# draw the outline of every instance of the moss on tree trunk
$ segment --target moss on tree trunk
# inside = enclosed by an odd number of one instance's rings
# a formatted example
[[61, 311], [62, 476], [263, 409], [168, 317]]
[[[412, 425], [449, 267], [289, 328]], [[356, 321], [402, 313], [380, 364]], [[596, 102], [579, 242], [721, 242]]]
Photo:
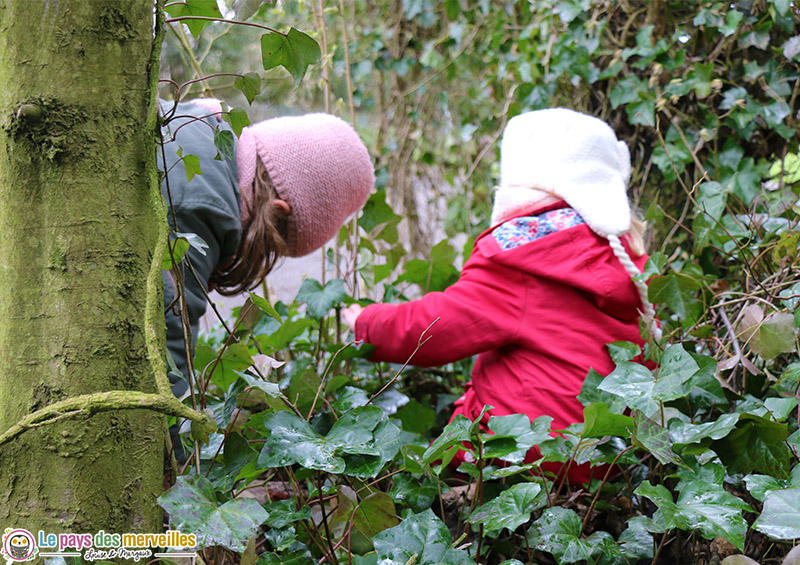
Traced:
[[[58, 401], [89, 393], [113, 390], [156, 391], [145, 343], [146, 280], [161, 221], [152, 196], [159, 190], [154, 178], [154, 76], [158, 53], [154, 53], [154, 3], [140, 0], [62, 0], [58, 2], [7, 0], [0, 5], [0, 175], [0, 435], [30, 413]], [[33, 429], [0, 446], [0, 524], [32, 530], [94, 532], [148, 531], [161, 529], [162, 515], [155, 501], [161, 489], [164, 417], [153, 411], [127, 410], [94, 414], [88, 419], [59, 421]]]

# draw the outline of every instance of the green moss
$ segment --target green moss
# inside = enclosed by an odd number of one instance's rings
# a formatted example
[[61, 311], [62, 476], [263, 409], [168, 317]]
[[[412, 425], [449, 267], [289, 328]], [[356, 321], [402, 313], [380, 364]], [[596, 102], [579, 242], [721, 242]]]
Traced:
[[49, 268], [64, 272], [67, 270], [67, 266], [66, 253], [61, 249], [55, 249], [50, 253], [49, 264]]
[[23, 141], [29, 143], [32, 149], [47, 161], [55, 161], [65, 154], [78, 155], [87, 150], [91, 144], [86, 134], [80, 126], [87, 121], [89, 114], [84, 107], [65, 103], [53, 97], [35, 96], [20, 102], [17, 109], [11, 117], [6, 132], [17, 142]]
[[98, 34], [104, 35], [119, 40], [123, 40], [135, 38], [138, 34], [135, 28], [130, 22], [123, 12], [115, 7], [107, 6], [102, 9], [99, 20], [99, 26], [96, 30]]
[[[148, 391], [156, 389], [144, 336], [158, 344], [158, 325], [151, 331], [158, 305], [146, 308], [148, 269], [159, 232], [159, 219], [149, 200], [155, 179], [154, 116], [150, 108], [158, 67], [153, 64], [153, 7], [151, 3], [120, 3], [116, 0], [63, 0], [54, 4], [8, 0], [0, 14], [0, 59], [10, 61], [0, 69], [0, 231], [0, 402], [0, 462], [0, 523], [57, 531], [159, 531], [164, 516], [155, 501], [162, 487], [164, 415], [138, 408], [141, 397], [113, 397], [118, 404], [105, 405], [106, 397], [79, 397], [118, 387]], [[121, 409], [124, 402], [133, 402], [136, 408]]]

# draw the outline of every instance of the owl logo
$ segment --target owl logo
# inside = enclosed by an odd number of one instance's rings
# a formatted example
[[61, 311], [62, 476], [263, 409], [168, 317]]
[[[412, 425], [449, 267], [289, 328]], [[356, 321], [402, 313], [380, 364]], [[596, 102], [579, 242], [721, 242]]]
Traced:
[[0, 548], [0, 555], [4, 555], [12, 561], [20, 562], [33, 560], [38, 552], [35, 539], [31, 533], [23, 529], [18, 529], [6, 528], [5, 532], [2, 538], [2, 545]]

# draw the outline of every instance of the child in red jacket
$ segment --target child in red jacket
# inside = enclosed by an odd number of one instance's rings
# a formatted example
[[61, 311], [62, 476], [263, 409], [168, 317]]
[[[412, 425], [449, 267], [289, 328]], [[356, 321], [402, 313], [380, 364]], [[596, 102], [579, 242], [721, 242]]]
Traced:
[[[430, 293], [415, 301], [399, 304], [352, 305], [343, 315], [358, 339], [376, 346], [373, 361], [405, 362], [417, 346], [421, 333], [438, 317], [439, 321], [425, 334], [430, 337], [410, 361], [421, 366], [441, 365], [478, 354], [471, 379], [454, 412], [475, 420], [484, 405], [494, 406], [489, 415], [525, 414], [532, 420], [545, 414], [553, 417], [553, 430], [583, 421], [583, 405], [576, 399], [589, 368], [605, 375], [615, 369], [605, 345], [618, 340], [640, 343], [639, 315], [652, 327], [654, 315], [644, 282], [634, 282], [646, 262], [640, 239], [631, 232], [631, 213], [625, 190], [631, 172], [628, 148], [602, 120], [566, 109], [550, 109], [526, 113], [510, 119], [501, 144], [501, 184], [496, 193], [490, 228], [478, 238], [458, 282], [443, 292]], [[571, 468], [569, 475], [573, 483], [589, 480], [589, 468]], [[453, 462], [463, 461], [463, 450]]]

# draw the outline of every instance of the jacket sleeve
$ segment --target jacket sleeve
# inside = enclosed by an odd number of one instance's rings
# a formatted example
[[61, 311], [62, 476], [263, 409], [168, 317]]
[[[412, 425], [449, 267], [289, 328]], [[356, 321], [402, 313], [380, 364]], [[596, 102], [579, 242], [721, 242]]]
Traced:
[[356, 339], [377, 346], [371, 360], [402, 363], [408, 360], [421, 341], [425, 342], [414, 355], [409, 363], [420, 366], [431, 366], [445, 364], [512, 343], [517, 338], [522, 319], [525, 296], [525, 286], [522, 273], [515, 269], [498, 264], [484, 257], [479, 251], [475, 251], [465, 266], [458, 281], [443, 292], [432, 292], [417, 300], [401, 304], [374, 304], [366, 307], [356, 321]]
[[[190, 246], [185, 259], [190, 262], [197, 276], [183, 263], [179, 266], [183, 274], [187, 311], [193, 338], [190, 350], [194, 351], [199, 322], [206, 309], [205, 291], [210, 277], [216, 268], [235, 253], [241, 234], [241, 224], [234, 160], [215, 160], [216, 150], [213, 139], [214, 131], [207, 123], [194, 120], [190, 116], [207, 116], [208, 110], [189, 104], [181, 104], [177, 112], [180, 116], [171, 132], [177, 138], [164, 146], [164, 163], [159, 154], [160, 166], [169, 173], [162, 185], [162, 194], [173, 207], [166, 216], [174, 231], [197, 234], [208, 246], [203, 253]], [[169, 309], [166, 313], [166, 328], [168, 349], [185, 379], [188, 375], [188, 369], [181, 318]], [[202, 172], [188, 181], [182, 160], [176, 155], [180, 146], [184, 155], [192, 154], [199, 156]], [[163, 278], [165, 306], [170, 306], [174, 297], [174, 283], [166, 272]], [[179, 397], [187, 386], [178, 378], [170, 376], [174, 391]]]

